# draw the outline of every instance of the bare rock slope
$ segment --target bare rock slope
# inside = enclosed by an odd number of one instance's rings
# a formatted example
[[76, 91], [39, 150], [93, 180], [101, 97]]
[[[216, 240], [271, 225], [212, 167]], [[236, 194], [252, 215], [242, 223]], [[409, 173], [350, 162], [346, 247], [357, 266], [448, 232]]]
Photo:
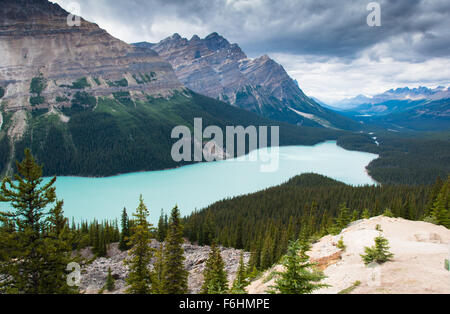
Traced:
[[[314, 244], [309, 254], [311, 260], [317, 262], [327, 277], [324, 281], [329, 287], [316, 291], [316, 293], [337, 293], [351, 287], [347, 292], [360, 294], [383, 293], [415, 293], [450, 293], [450, 272], [445, 269], [445, 259], [450, 259], [450, 230], [443, 227], [424, 222], [379, 216], [366, 220], [357, 221], [342, 231], [340, 235], [335, 236], [327, 235]], [[362, 261], [360, 254], [364, 253], [364, 247], [373, 246], [375, 237], [381, 234], [389, 240], [390, 250], [394, 255], [393, 260], [378, 266], [367, 267]], [[250, 293], [265, 293], [269, 286], [274, 284], [275, 279], [268, 276], [275, 270], [281, 271], [282, 267], [278, 265], [268, 271], [259, 279], [253, 282], [248, 289]], [[337, 249], [336, 244], [342, 236], [346, 250]], [[376, 225], [380, 225], [382, 232], [376, 230]], [[356, 282], [361, 284], [353, 286]]]
[[[90, 294], [99, 292], [105, 284], [109, 266], [111, 269], [112, 275], [115, 279], [115, 290], [111, 293], [125, 293], [126, 287], [125, 279], [128, 274], [128, 267], [124, 265], [123, 261], [128, 257], [128, 251], [121, 252], [118, 248], [117, 242], [110, 245], [108, 252], [108, 257], [96, 259], [82, 268], [81, 286], [80, 287], [82, 293]], [[203, 273], [210, 250], [210, 246], [200, 246], [191, 244], [186, 242], [183, 246], [185, 259], [184, 265], [189, 273], [188, 280], [189, 293], [198, 293], [203, 282]], [[224, 262], [230, 285], [235, 278], [238, 267], [241, 251], [234, 249], [221, 247], [221, 252]], [[81, 252], [82, 256], [88, 259], [93, 257], [90, 249], [86, 249]], [[244, 261], [248, 262], [250, 255], [248, 252], [244, 252]], [[159, 248], [159, 242], [153, 241], [151, 245], [155, 249]], [[155, 261], [153, 260], [150, 269]]]

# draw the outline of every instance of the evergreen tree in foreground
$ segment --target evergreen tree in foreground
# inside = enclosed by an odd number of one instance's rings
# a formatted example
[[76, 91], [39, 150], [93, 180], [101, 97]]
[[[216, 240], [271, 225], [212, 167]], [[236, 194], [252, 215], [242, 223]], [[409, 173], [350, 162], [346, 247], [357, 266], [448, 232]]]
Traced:
[[388, 261], [392, 259], [394, 255], [389, 252], [389, 243], [387, 239], [380, 235], [375, 238], [375, 245], [372, 247], [365, 247], [365, 254], [360, 254], [363, 260], [366, 265], [375, 262], [381, 264]]
[[440, 193], [436, 196], [431, 212], [432, 216], [437, 224], [442, 225], [450, 229], [450, 210], [449, 206], [450, 200], [450, 175], [445, 183], [442, 187]]
[[245, 294], [248, 292], [244, 289], [249, 285], [247, 270], [244, 264], [244, 259], [242, 251], [241, 254], [238, 269], [235, 280], [234, 279], [233, 285], [230, 292], [233, 294]]
[[180, 294], [187, 293], [188, 289], [187, 280], [188, 276], [188, 272], [185, 270], [183, 261], [185, 260], [184, 253], [182, 246], [184, 241], [183, 236], [183, 227], [180, 221], [180, 213], [177, 206], [175, 206], [172, 211], [169, 221], [164, 251], [164, 262], [162, 278], [162, 285], [164, 289], [164, 293], [171, 294]]
[[156, 252], [155, 257], [156, 259], [152, 273], [152, 293], [155, 294], [164, 294], [165, 292], [163, 283], [164, 255], [164, 250], [163, 245], [161, 242], [159, 248]]
[[149, 245], [151, 241], [151, 233], [152, 225], [146, 220], [149, 215], [149, 212], [143, 201], [142, 195], [141, 194], [139, 206], [136, 211], [134, 224], [132, 228], [132, 234], [130, 237], [129, 245], [132, 247], [129, 252], [130, 259], [123, 262], [129, 266], [130, 271], [126, 281], [128, 285], [127, 293], [132, 294], [149, 294], [151, 291], [151, 286], [152, 282], [151, 277], [151, 272], [148, 267], [149, 264], [153, 255], [153, 250]]
[[121, 218], [121, 233], [119, 245], [119, 249], [122, 251], [126, 251], [130, 248], [128, 244], [128, 239], [130, 235], [128, 214], [127, 216], [126, 208], [124, 206]]
[[203, 294], [225, 294], [228, 290], [228, 285], [227, 276], [226, 272], [224, 268], [224, 263], [220, 251], [220, 250], [213, 241], [211, 249], [205, 268], [203, 275], [204, 275], [204, 281], [202, 285], [201, 292]]
[[161, 214], [158, 223], [157, 235], [157, 239], [159, 242], [163, 242], [165, 239], [167, 235], [168, 222], [167, 221], [167, 215], [165, 215], [163, 210], [161, 210]]
[[112, 291], [115, 289], [115, 281], [112, 275], [111, 269], [109, 266], [108, 271], [108, 273], [105, 286], [106, 289], [111, 292]]
[[315, 265], [309, 262], [309, 258], [305, 253], [309, 247], [306, 243], [298, 240], [290, 242], [287, 254], [282, 259], [282, 264], [284, 267], [284, 271], [277, 273], [278, 277], [275, 282], [275, 285], [271, 287], [270, 293], [289, 294], [308, 294], [323, 287], [327, 287], [328, 286], [319, 282], [325, 278], [325, 277], [322, 273], [311, 268]]
[[29, 149], [26, 149], [24, 158], [22, 162], [16, 162], [17, 173], [14, 177], [14, 182], [11, 178], [5, 177], [0, 188], [0, 202], [9, 202], [13, 210], [8, 212], [0, 212], [0, 220], [4, 226], [0, 232], [1, 253], [0, 258], [0, 273], [8, 275], [0, 281], [0, 293], [25, 293], [32, 294], [43, 293], [47, 294], [76, 292], [75, 290], [67, 285], [65, 268], [70, 261], [70, 247], [67, 235], [67, 221], [63, 216], [62, 206], [63, 202], [58, 200], [53, 208], [48, 209], [56, 202], [56, 194], [54, 185], [56, 178], [55, 176], [45, 183], [42, 177], [42, 167], [37, 164]]

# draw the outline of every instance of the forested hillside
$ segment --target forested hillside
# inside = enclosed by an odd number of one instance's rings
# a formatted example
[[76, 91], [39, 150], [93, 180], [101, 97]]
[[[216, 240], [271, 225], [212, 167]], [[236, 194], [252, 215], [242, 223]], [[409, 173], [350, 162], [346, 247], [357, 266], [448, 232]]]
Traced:
[[[422, 185], [411, 186], [399, 185], [352, 187], [325, 177], [313, 174], [304, 174], [291, 179], [286, 183], [260, 192], [221, 201], [191, 215], [184, 220], [186, 236], [192, 241], [208, 245], [214, 238], [223, 245], [252, 251], [251, 265], [261, 269], [267, 268], [279, 259], [286, 250], [289, 239], [295, 239], [299, 237], [316, 237], [341, 230], [350, 221], [365, 217], [379, 215], [387, 211], [394, 216], [415, 220], [430, 216], [432, 209], [443, 183], [439, 180], [434, 187]], [[448, 181], [446, 189], [443, 193], [448, 201]]]
[[337, 144], [347, 149], [364, 151], [378, 154], [380, 157], [369, 164], [368, 169], [370, 175], [377, 181], [384, 184], [432, 184], [435, 180], [437, 176], [446, 177], [450, 172], [450, 132], [408, 133], [399, 133], [383, 131], [377, 131], [376, 136], [379, 146], [377, 146], [371, 135], [363, 134], [349, 134], [339, 137]]
[[24, 148], [30, 148], [39, 162], [44, 164], [44, 175], [107, 176], [122, 173], [149, 170], [157, 170], [176, 167], [185, 164], [173, 161], [171, 155], [172, 144], [179, 140], [170, 138], [172, 129], [178, 125], [186, 125], [193, 131], [194, 118], [202, 118], [204, 128], [210, 125], [217, 125], [225, 132], [225, 126], [267, 126], [280, 125], [280, 145], [311, 145], [326, 140], [337, 139], [343, 132], [325, 129], [302, 127], [268, 120], [250, 112], [186, 90], [186, 93], [178, 93], [168, 98], [161, 98], [148, 97], [146, 101], [132, 100], [129, 93], [114, 95], [115, 99], [103, 98], [96, 99], [88, 94], [81, 94], [74, 100], [72, 108], [67, 108], [60, 111], [36, 110], [28, 114], [27, 123], [27, 131], [19, 141], [15, 142], [14, 149], [15, 155], [11, 157], [11, 144], [5, 133], [13, 122], [11, 112], [4, 116], [4, 126], [0, 134], [0, 158], [7, 161], [0, 163], [0, 173], [4, 173], [12, 160], [22, 160]]

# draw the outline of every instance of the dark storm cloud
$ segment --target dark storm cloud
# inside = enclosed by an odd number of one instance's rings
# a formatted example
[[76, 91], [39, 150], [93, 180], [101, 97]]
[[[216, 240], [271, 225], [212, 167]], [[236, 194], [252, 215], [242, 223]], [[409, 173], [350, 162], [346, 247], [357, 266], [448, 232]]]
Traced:
[[[119, 28], [122, 23], [134, 32], [123, 40], [154, 40], [165, 32], [154, 31], [162, 21], [181, 28], [177, 32], [184, 36], [192, 36], [195, 30], [205, 35], [211, 32], [218, 32], [231, 41], [239, 43], [249, 54], [278, 53], [303, 54], [321, 56], [333, 56], [351, 59], [357, 57], [360, 52], [369, 48], [374, 48], [370, 55], [375, 58], [388, 55], [396, 59], [418, 61], [431, 57], [448, 56], [450, 52], [450, 4], [448, 0], [386, 0], [378, 1], [381, 6], [381, 27], [369, 27], [366, 22], [368, 0], [331, 1], [327, 0], [186, 0], [131, 0], [127, 1], [111, 0], [78, 0], [82, 7], [82, 14], [94, 20], [114, 20]], [[66, 5], [72, 0], [59, 0], [59, 4]]]

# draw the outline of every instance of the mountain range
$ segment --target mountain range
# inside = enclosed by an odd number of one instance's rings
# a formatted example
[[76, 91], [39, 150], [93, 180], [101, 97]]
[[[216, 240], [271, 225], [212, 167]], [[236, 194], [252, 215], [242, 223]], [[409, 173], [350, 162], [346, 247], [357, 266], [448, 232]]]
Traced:
[[[0, 173], [11, 173], [14, 160], [22, 158], [24, 149], [29, 147], [40, 162], [44, 164], [45, 175], [68, 175], [101, 176], [137, 171], [163, 169], [181, 166], [171, 159], [171, 146], [176, 140], [170, 138], [171, 130], [178, 125], [185, 125], [192, 129], [195, 116], [203, 118], [203, 126], [216, 125], [224, 129], [230, 125], [280, 125], [280, 145], [312, 144], [329, 139], [337, 139], [340, 133], [332, 128], [343, 126], [346, 119], [313, 103], [309, 104], [317, 113], [322, 112], [343, 122], [326, 128], [308, 128], [270, 120], [254, 113], [192, 91], [179, 80], [171, 64], [153, 50], [146, 47], [133, 46], [113, 37], [95, 24], [81, 19], [80, 26], [67, 26], [68, 13], [58, 5], [44, 0], [3, 0], [0, 9], [0, 46], [2, 50], [0, 61]], [[228, 43], [217, 36], [208, 40], [211, 50]], [[295, 90], [298, 95], [303, 95], [293, 83], [286, 82], [287, 87], [280, 87], [278, 93], [284, 93], [289, 89]], [[274, 100], [274, 112], [292, 112], [293, 116], [301, 116], [285, 107], [276, 109], [279, 102]], [[282, 68], [264, 57], [259, 61], [263, 64], [270, 64], [282, 74]], [[312, 119], [305, 119], [312, 122], [303, 125], [321, 126]], [[264, 78], [264, 73], [256, 71], [252, 77], [260, 76]], [[156, 49], [161, 51], [162, 43]]]
[[445, 130], [449, 128], [450, 124], [450, 88], [441, 86], [431, 89], [426, 87], [410, 88], [406, 87], [389, 90], [371, 97], [360, 95], [353, 98], [346, 99], [334, 104], [335, 107], [329, 107], [351, 118], [359, 121], [367, 125], [375, 125], [382, 128], [400, 131], [406, 131], [410, 130], [419, 131], [430, 131]]
[[[415, 88], [411, 88], [407, 87], [392, 89], [386, 91], [380, 94], [377, 94], [372, 97], [361, 95], [351, 98], [344, 99], [334, 103], [330, 104], [330, 107], [342, 111], [349, 110], [356, 111], [365, 110], [363, 108], [370, 109], [373, 114], [381, 113], [379, 114], [385, 113], [385, 108], [377, 105], [390, 101], [404, 101], [435, 100], [447, 99], [450, 98], [450, 89], [443, 86], [439, 86], [433, 89], [422, 86]], [[373, 106], [367, 106], [369, 105], [375, 105]]]
[[154, 50], [172, 65], [179, 80], [190, 89], [198, 93], [226, 102], [230, 104], [256, 113], [264, 117], [299, 125], [324, 127], [338, 129], [359, 129], [360, 127], [357, 123], [321, 106], [303, 93], [296, 81], [291, 78], [282, 66], [266, 55], [252, 59], [247, 56], [237, 44], [232, 44], [218, 33], [214, 32], [202, 39], [195, 34], [191, 39], [183, 38], [177, 33], [157, 43], [151, 43], [143, 42], [134, 44], [135, 46], [150, 48]]

